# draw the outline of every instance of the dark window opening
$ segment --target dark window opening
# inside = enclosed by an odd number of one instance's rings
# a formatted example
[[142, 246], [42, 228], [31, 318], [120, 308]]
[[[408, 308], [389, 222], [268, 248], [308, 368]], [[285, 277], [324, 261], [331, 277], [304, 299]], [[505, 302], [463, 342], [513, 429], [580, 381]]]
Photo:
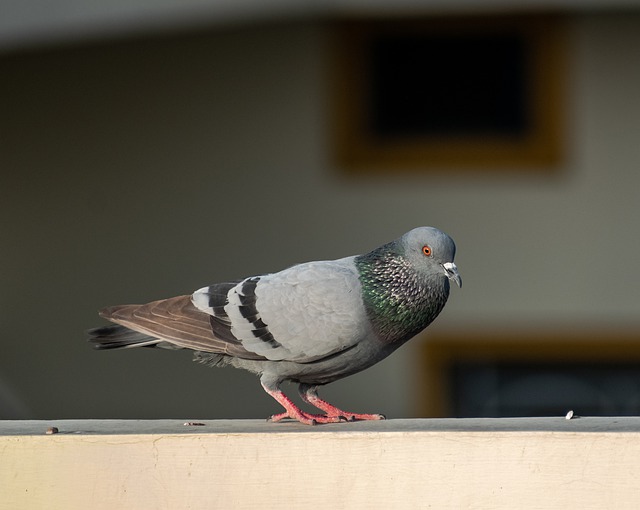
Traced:
[[502, 136], [513, 137], [524, 136], [529, 132], [531, 121], [527, 106], [530, 101], [528, 85], [529, 54], [525, 38], [518, 34], [424, 35], [377, 35], [370, 43], [370, 91], [369, 126], [372, 133], [379, 137], [436, 136], [462, 137], [469, 136]]

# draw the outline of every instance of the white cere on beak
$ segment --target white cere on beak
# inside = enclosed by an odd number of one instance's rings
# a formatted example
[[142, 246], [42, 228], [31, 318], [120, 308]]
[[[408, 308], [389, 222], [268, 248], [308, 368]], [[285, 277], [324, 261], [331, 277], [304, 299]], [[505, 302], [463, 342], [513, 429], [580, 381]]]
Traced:
[[449, 279], [454, 281], [461, 289], [462, 286], [462, 280], [460, 276], [456, 265], [452, 262], [445, 262], [442, 266], [446, 275]]

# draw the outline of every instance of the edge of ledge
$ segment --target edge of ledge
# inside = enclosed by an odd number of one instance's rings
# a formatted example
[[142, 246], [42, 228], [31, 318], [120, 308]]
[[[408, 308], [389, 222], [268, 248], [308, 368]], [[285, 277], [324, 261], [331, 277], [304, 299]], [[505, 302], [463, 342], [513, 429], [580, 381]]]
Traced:
[[397, 419], [375, 422], [369, 421], [311, 426], [302, 425], [296, 422], [269, 423], [263, 420], [189, 420], [171, 419], [149, 420], [88, 419], [40, 420], [0, 420], [0, 436], [43, 436], [55, 428], [57, 436], [74, 435], [158, 435], [226, 434], [305, 433], [375, 433], [472, 432], [477, 433], [514, 432], [623, 433], [640, 433], [640, 417], [574, 417], [570, 420], [563, 417], [545, 417], [541, 418], [479, 418]]

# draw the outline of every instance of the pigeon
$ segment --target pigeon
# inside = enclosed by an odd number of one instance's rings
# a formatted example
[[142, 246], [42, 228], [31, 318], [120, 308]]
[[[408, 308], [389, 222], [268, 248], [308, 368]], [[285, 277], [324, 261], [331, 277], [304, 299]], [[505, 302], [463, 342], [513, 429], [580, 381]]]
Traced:
[[[139, 305], [123, 305], [104, 308], [98, 314], [116, 324], [89, 330], [89, 339], [96, 349], [122, 349], [140, 347], [193, 350], [195, 360], [213, 367], [228, 366], [244, 369], [259, 375], [262, 388], [284, 408], [284, 412], [271, 416], [269, 420], [275, 422], [289, 418], [308, 425], [348, 421], [385, 419], [384, 415], [346, 412], [318, 397], [318, 387], [364, 370], [385, 358], [410, 339], [425, 329], [441, 312], [448, 298], [451, 280], [461, 287], [462, 281], [454, 261], [455, 243], [447, 234], [433, 227], [418, 227], [400, 237], [365, 254], [338, 259], [302, 263], [277, 272], [206, 286], [193, 293]], [[314, 414], [301, 410], [280, 388], [284, 381], [296, 382], [302, 400], [323, 412]]]

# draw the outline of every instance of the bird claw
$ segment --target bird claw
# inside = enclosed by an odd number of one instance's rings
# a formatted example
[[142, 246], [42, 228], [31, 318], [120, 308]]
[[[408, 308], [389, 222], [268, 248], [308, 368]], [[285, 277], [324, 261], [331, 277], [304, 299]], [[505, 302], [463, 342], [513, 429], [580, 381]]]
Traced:
[[382, 414], [368, 414], [346, 413], [346, 421], [350, 422], [361, 421], [371, 421], [386, 420], [386, 416]]
[[303, 424], [310, 425], [314, 425], [332, 423], [341, 423], [361, 421], [369, 421], [386, 420], [386, 416], [382, 414], [366, 414], [346, 413], [339, 415], [313, 414], [302, 412], [298, 416], [297, 414], [291, 415], [286, 412], [273, 415], [267, 418], [266, 422], [278, 422], [287, 419], [295, 420]]
[[288, 413], [282, 413], [273, 415], [267, 417], [266, 421], [268, 422], [272, 422], [274, 423], [282, 420], [283, 419], [288, 417]]
[[347, 417], [343, 416], [331, 416], [319, 414], [310, 414], [301, 411], [299, 415], [297, 414], [292, 415], [287, 412], [273, 415], [267, 418], [266, 422], [278, 422], [284, 419], [292, 419], [306, 425], [314, 425], [330, 423], [337, 423], [349, 421]]
[[264, 384], [263, 385], [264, 390], [285, 408], [285, 412], [270, 416], [266, 421], [277, 422], [287, 418], [295, 420], [303, 424], [312, 425], [330, 423], [335, 423], [359, 421], [364, 420], [382, 420], [387, 418], [384, 415], [378, 414], [363, 414], [346, 412], [332, 405], [318, 397], [316, 391], [316, 387], [301, 384], [299, 388], [300, 395], [304, 401], [324, 412], [326, 414], [313, 414], [300, 410], [279, 388], [273, 389]]

